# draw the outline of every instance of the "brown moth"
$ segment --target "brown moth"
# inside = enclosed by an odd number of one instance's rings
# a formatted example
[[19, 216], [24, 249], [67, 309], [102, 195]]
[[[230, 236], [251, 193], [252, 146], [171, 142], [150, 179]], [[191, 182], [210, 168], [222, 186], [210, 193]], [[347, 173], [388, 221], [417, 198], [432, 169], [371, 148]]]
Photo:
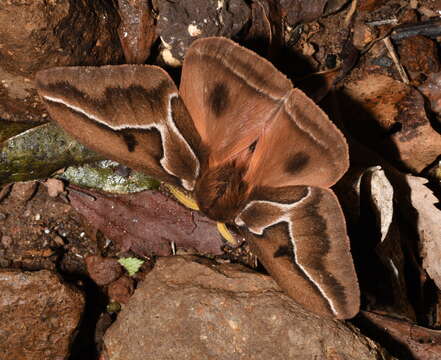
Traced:
[[137, 65], [56, 68], [38, 72], [37, 86], [52, 118], [85, 145], [111, 158], [192, 193], [199, 207], [208, 217], [240, 228], [252, 245], [257, 256], [283, 289], [298, 303], [318, 314], [344, 319], [353, 317], [359, 311], [359, 290], [350, 250], [343, 213], [336, 197], [330, 188], [348, 169], [348, 150], [344, 137], [318, 106], [301, 91], [294, 88], [291, 82], [270, 63], [253, 52], [227, 39], [214, 37], [194, 41], [185, 57], [179, 91], [167, 73], [157, 66]]

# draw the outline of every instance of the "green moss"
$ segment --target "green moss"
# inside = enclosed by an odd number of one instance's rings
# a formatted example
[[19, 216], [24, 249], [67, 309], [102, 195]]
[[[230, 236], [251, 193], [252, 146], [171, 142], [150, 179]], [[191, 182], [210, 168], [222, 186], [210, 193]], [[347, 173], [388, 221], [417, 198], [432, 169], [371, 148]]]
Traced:
[[158, 181], [142, 173], [131, 170], [127, 176], [121, 174], [121, 165], [116, 162], [108, 160], [104, 160], [94, 163], [76, 167], [70, 167], [59, 177], [74, 184], [84, 187], [92, 188], [114, 193], [131, 193], [146, 190], [156, 189], [159, 185]]
[[79, 164], [97, 160], [103, 157], [84, 147], [58, 127], [51, 123], [42, 125], [38, 126], [23, 132], [4, 141], [0, 149], [0, 185], [11, 182], [24, 181], [48, 177], [54, 172], [59, 169], [74, 164]]

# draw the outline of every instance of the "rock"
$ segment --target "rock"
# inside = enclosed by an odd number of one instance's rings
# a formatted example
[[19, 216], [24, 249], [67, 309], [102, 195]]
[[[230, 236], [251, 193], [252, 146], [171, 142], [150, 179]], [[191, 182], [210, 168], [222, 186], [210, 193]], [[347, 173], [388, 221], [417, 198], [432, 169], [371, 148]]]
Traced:
[[99, 256], [88, 256], [85, 260], [88, 272], [91, 278], [99, 285], [106, 285], [114, 281], [119, 278], [123, 274], [123, 270], [121, 266], [116, 259], [111, 258], [107, 258]]
[[121, 59], [122, 49], [114, 45], [119, 43], [116, 31], [117, 15], [115, 9], [103, 1], [85, 0], [81, 1], [57, 0], [52, 1], [40, 0], [26, 0], [24, 1], [6, 1], [2, 2], [0, 14], [0, 41], [3, 45], [0, 49], [0, 67], [13, 74], [29, 75], [40, 69], [55, 66], [71, 65], [75, 64], [88, 65], [115, 63]]
[[336, 320], [323, 319], [304, 310], [282, 292], [270, 277], [253, 272], [238, 264], [220, 264], [201, 258], [175, 256], [158, 259], [155, 267], [146, 277], [105, 335], [105, 344], [108, 360], [167, 359], [305, 359], [383, 359], [387, 358], [378, 346], [344, 323]]
[[290, 26], [294, 26], [300, 23], [305, 22], [310, 22], [317, 19], [323, 15], [327, 1], [325, 0], [308, 1], [300, 0], [279, 0], [281, 11], [284, 16], [285, 20]]
[[24, 0], [22, 1], [1, 1], [0, 6], [0, 80], [0, 118], [16, 121], [42, 121], [43, 106], [37, 96], [32, 80], [34, 74], [38, 69], [66, 65], [94, 65], [112, 63], [118, 63], [122, 58], [122, 49], [114, 44], [119, 44], [116, 32], [117, 15], [114, 8], [104, 1], [85, 0], [81, 1], [59, 0], [48, 1], [44, 0]]
[[26, 182], [16, 182], [13, 186], [12, 191], [10, 196], [13, 200], [22, 205], [32, 199], [36, 192], [38, 187], [38, 182], [34, 181], [30, 181]]
[[85, 301], [81, 292], [62, 283], [56, 275], [46, 270], [35, 272], [23, 272], [16, 270], [0, 270], [0, 351], [2, 360], [30, 360], [53, 359], [60, 360], [68, 358], [70, 347], [83, 310]]
[[121, 276], [120, 278], [110, 284], [108, 290], [108, 294], [111, 299], [118, 302], [123, 304], [127, 303], [134, 290], [134, 280], [126, 276]]
[[437, 47], [436, 42], [424, 36], [418, 35], [401, 40], [398, 49], [400, 59], [408, 72], [415, 77], [420, 73], [427, 75], [438, 72], [439, 70], [439, 59], [437, 53]]
[[159, 14], [157, 22], [157, 31], [163, 44], [164, 48], [161, 54], [163, 59], [168, 65], [175, 66], [179, 66], [183, 59], [186, 51], [192, 42], [198, 38], [212, 36], [217, 36], [232, 37], [238, 33], [248, 21], [250, 17], [250, 9], [244, 0], [212, 0], [208, 1], [204, 0], [186, 0], [176, 1], [156, 0], [154, 3], [155, 7]]
[[44, 184], [46, 185], [47, 191], [49, 196], [54, 198], [56, 197], [64, 191], [64, 183], [60, 180], [53, 178], [51, 178], [46, 180]]
[[117, 0], [118, 4], [118, 10], [121, 21], [118, 28], [118, 32], [121, 44], [125, 57], [126, 63], [131, 64], [143, 64], [150, 55], [151, 47], [157, 38], [155, 22], [150, 2], [143, 0]]

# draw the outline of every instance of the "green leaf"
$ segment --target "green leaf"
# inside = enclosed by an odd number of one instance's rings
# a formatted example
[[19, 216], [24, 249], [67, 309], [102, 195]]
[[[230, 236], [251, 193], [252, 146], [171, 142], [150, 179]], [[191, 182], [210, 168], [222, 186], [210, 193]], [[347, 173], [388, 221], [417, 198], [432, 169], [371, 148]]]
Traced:
[[143, 265], [144, 261], [140, 259], [132, 257], [127, 257], [129, 258], [120, 258], [118, 261], [126, 270], [128, 272], [129, 276], [132, 276], [137, 273], [142, 265]]

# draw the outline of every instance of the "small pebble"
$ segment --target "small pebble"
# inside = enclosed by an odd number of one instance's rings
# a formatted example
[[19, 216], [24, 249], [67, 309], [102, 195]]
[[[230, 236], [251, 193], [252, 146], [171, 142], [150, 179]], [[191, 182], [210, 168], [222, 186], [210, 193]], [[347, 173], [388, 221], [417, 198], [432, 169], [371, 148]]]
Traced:
[[10, 236], [4, 235], [1, 238], [1, 244], [6, 248], [10, 247], [12, 244], [12, 238]]

